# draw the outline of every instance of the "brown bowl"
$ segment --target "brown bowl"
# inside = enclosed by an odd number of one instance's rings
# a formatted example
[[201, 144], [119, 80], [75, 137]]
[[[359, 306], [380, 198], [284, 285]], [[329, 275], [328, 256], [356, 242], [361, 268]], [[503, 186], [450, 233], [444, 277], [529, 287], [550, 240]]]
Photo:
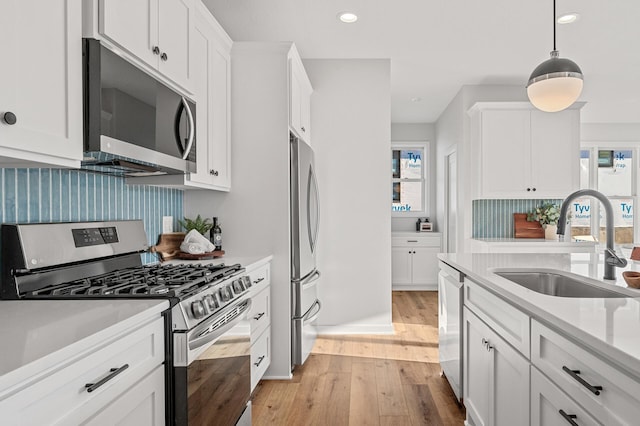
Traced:
[[622, 275], [626, 282], [629, 287], [638, 288], [640, 288], [640, 272], [636, 271], [624, 271]]

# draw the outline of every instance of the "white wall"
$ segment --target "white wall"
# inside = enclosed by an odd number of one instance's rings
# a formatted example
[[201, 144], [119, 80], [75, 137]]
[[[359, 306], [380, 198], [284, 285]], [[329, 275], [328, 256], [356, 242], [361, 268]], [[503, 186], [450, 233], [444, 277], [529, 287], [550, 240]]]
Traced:
[[581, 123], [581, 142], [601, 142], [605, 141], [618, 142], [636, 142], [640, 143], [640, 124], [636, 123]]
[[315, 151], [321, 206], [318, 265], [323, 277], [319, 291], [323, 306], [319, 321], [322, 333], [345, 332], [350, 333], [391, 332], [391, 250], [390, 223], [391, 219], [389, 174], [390, 153], [390, 61], [379, 59], [353, 59], [341, 60], [312, 59], [303, 61], [314, 90], [312, 97], [312, 145]]
[[[427, 212], [424, 216], [429, 217], [434, 224], [434, 231], [439, 231], [438, 224], [435, 220], [436, 204], [436, 182], [435, 178], [436, 164], [436, 150], [435, 125], [431, 123], [391, 123], [391, 141], [404, 142], [411, 142], [416, 141], [421, 142], [425, 141], [429, 142], [429, 151], [427, 155], [429, 159], [428, 168], [428, 198], [427, 202], [429, 207]], [[400, 232], [415, 231], [416, 217], [404, 217], [392, 216], [392, 232]]]

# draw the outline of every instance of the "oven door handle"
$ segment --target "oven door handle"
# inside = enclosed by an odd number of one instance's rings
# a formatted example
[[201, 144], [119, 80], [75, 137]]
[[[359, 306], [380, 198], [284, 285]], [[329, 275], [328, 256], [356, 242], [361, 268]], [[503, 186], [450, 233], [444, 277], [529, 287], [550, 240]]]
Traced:
[[[188, 340], [188, 346], [190, 350], [195, 350], [217, 339], [240, 322], [246, 318], [246, 314], [250, 311], [252, 303], [251, 299], [247, 299], [245, 307], [243, 312], [228, 322], [221, 325], [203, 334], [200, 334], [195, 338]], [[217, 315], [206, 323], [202, 325], [202, 328], [206, 329], [213, 323], [217, 322], [221, 315]], [[236, 309], [238, 305], [233, 308]]]

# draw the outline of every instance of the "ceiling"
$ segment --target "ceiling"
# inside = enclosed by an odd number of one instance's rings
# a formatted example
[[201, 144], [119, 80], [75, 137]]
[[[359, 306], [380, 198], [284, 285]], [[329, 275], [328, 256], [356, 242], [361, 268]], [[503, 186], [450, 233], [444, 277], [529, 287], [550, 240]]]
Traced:
[[[302, 58], [391, 58], [391, 117], [393, 123], [434, 123], [463, 85], [494, 84], [525, 85], [532, 70], [548, 57], [553, 45], [553, 0], [217, 0], [203, 0], [234, 41], [294, 41]], [[561, 57], [572, 59], [581, 67], [584, 75], [584, 89], [579, 100], [588, 102], [582, 111], [582, 121], [589, 123], [640, 123], [640, 23], [640, 0], [557, 0], [557, 13], [578, 12], [581, 17], [571, 25], [557, 25], [557, 46]], [[336, 19], [337, 13], [346, 10], [356, 13], [359, 18], [355, 24], [343, 24]]]

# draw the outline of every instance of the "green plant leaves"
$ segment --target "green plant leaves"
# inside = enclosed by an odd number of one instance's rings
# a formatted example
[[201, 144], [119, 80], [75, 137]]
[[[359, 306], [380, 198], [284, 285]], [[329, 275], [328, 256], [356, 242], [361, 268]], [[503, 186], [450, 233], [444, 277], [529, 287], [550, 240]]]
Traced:
[[527, 221], [538, 221], [542, 225], [550, 224], [556, 226], [560, 217], [560, 208], [557, 204], [549, 203], [543, 203], [541, 206], [537, 207], [529, 213], [527, 213]]
[[196, 218], [192, 219], [184, 217], [184, 221], [178, 220], [179, 224], [188, 231], [190, 231], [194, 229], [203, 235], [210, 230], [213, 226], [209, 218], [204, 219], [198, 214]]

